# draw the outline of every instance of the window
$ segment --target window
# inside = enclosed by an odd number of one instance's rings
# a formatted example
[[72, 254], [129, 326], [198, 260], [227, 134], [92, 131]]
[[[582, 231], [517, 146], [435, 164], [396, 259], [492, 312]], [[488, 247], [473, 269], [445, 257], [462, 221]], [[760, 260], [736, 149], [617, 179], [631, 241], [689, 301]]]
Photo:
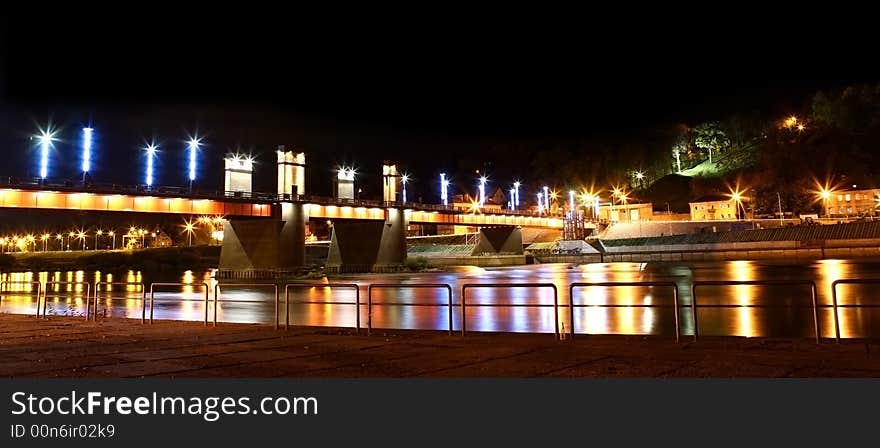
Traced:
[[837, 198], [838, 201], [842, 201], [843, 200], [843, 196], [842, 195], [838, 195]]
[[851, 196], [850, 194], [846, 194], [845, 196], [845, 200], [847, 201], [851, 201]]

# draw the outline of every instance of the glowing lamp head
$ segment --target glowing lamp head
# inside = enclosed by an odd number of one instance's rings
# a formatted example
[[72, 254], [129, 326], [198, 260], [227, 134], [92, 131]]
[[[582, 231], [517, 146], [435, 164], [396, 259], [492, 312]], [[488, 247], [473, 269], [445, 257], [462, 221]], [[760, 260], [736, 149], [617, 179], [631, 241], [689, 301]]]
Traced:
[[409, 180], [409, 175], [407, 174], [403, 174], [401, 178], [401, 182], [405, 185]]
[[635, 175], [635, 176], [638, 180], [642, 180], [644, 177], [644, 173], [640, 172], [637, 172]]

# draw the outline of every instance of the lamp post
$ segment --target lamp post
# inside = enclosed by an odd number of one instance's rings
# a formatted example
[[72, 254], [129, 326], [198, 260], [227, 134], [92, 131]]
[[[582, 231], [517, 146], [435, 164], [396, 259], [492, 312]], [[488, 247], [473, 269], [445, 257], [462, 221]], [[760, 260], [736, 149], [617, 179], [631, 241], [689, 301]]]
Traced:
[[192, 192], [194, 182], [196, 179], [197, 152], [199, 146], [200, 140], [196, 138], [192, 138], [189, 143], [189, 170], [190, 192]]
[[97, 230], [95, 236], [95, 245], [94, 250], [97, 251], [98, 249], [98, 237], [104, 234], [102, 230]]
[[59, 246], [59, 251], [63, 251], [64, 250], [63, 239], [63, 235], [59, 233], [59, 234], [56, 235], [56, 238], [59, 242], [60, 248]]
[[92, 137], [93, 129], [89, 127], [82, 128], [83, 136], [83, 151], [82, 155], [83, 159], [82, 161], [83, 183], [85, 185], [87, 181], [87, 177], [90, 170], [91, 161], [91, 157]]
[[115, 231], [112, 231], [112, 230], [108, 232], [108, 235], [112, 237], [112, 250], [115, 250], [115, 244], [116, 238]]
[[401, 177], [402, 189], [402, 203], [406, 204], [407, 200], [406, 186], [409, 180], [409, 175], [404, 173]]

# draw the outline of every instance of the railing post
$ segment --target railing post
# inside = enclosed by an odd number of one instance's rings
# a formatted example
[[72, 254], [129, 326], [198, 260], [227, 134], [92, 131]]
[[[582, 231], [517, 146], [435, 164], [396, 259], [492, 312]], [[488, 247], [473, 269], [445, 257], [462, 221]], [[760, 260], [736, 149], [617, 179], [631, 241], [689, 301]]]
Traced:
[[816, 343], [820, 345], [821, 339], [821, 335], [820, 324], [818, 314], [817, 288], [817, 287], [814, 281], [810, 281], [811, 285], [811, 294], [813, 310], [814, 324], [814, 328], [816, 335]]
[[693, 283], [691, 289], [691, 305], [693, 328], [693, 341], [697, 341], [698, 337], [698, 331], [697, 308], [696, 309], [697, 302], [697, 296], [696, 292], [697, 288], [697, 283]]
[[461, 291], [461, 314], [462, 336], [466, 336], [466, 331], [467, 327], [466, 322], [466, 292], [468, 285], [463, 285]]
[[832, 281], [832, 292], [833, 308], [835, 328], [835, 333], [836, 343], [840, 345], [840, 328], [838, 310], [837, 287], [839, 280]]
[[372, 333], [372, 284], [368, 286], [368, 331], [367, 335], [370, 336]]
[[675, 333], [677, 343], [680, 342], [680, 333], [679, 310], [679, 302], [678, 287], [677, 283], [674, 283], [673, 290], [674, 313]]

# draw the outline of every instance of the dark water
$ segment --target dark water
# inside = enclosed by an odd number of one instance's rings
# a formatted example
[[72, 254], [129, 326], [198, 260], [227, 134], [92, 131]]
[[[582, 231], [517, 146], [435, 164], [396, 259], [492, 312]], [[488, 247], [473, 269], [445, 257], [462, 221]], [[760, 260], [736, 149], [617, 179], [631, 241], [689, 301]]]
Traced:
[[[460, 267], [449, 272], [392, 275], [384, 274], [354, 275], [332, 280], [336, 283], [358, 283], [361, 288], [361, 323], [367, 326], [367, 285], [388, 282], [401, 287], [374, 289], [373, 326], [377, 328], [444, 329], [448, 328], [448, 297], [445, 289], [413, 289], [405, 285], [432, 283], [451, 284], [454, 296], [453, 323], [455, 330], [461, 328], [461, 286], [474, 283], [522, 284], [527, 283], [553, 283], [558, 287], [559, 322], [566, 330], [570, 329], [568, 284], [576, 282], [678, 281], [682, 334], [693, 333], [691, 285], [694, 280], [776, 280], [811, 279], [817, 283], [820, 327], [824, 337], [833, 337], [834, 325], [831, 309], [831, 281], [843, 278], [880, 278], [880, 263], [840, 260], [793, 263], [741, 261], [681, 264], [659, 263], [614, 263], [579, 265], [557, 264], [491, 269]], [[774, 336], [814, 336], [812, 301], [809, 286], [737, 286], [699, 287], [698, 304], [728, 306], [698, 309], [699, 332], [703, 335]], [[632, 334], [674, 334], [675, 325], [671, 287], [585, 287], [575, 289], [575, 304], [654, 305], [658, 307], [626, 308], [589, 307], [575, 309], [574, 324], [577, 333]], [[554, 332], [554, 294], [551, 288], [492, 288], [468, 289], [466, 318], [468, 331]], [[109, 273], [80, 271], [0, 274], [0, 281], [84, 281], [209, 283], [213, 299], [212, 272], [191, 272], [153, 276], [134, 272]], [[224, 287], [217, 313], [219, 322], [271, 323], [274, 317], [274, 295], [269, 288]], [[155, 319], [204, 320], [204, 288], [200, 286], [169, 286], [156, 289]], [[355, 305], [321, 303], [317, 304], [292, 304], [289, 316], [292, 325], [355, 326]], [[104, 286], [99, 295], [99, 314], [115, 317], [140, 317], [143, 308], [139, 286]], [[880, 308], [841, 308], [839, 313], [841, 337], [880, 336]], [[82, 315], [84, 287], [79, 284], [49, 285], [48, 314]], [[355, 302], [355, 293], [350, 288], [291, 288], [290, 302]], [[10, 313], [33, 313], [35, 304], [29, 284], [8, 284], [4, 288], [15, 291], [15, 296], [5, 292], [0, 311]], [[860, 286], [838, 286], [839, 300], [841, 304], [880, 304], [880, 285]], [[388, 302], [432, 305], [428, 306], [389, 306]], [[507, 307], [502, 304], [546, 305], [542, 307]], [[280, 293], [282, 323], [284, 293]], [[213, 318], [213, 305], [208, 308]]]

